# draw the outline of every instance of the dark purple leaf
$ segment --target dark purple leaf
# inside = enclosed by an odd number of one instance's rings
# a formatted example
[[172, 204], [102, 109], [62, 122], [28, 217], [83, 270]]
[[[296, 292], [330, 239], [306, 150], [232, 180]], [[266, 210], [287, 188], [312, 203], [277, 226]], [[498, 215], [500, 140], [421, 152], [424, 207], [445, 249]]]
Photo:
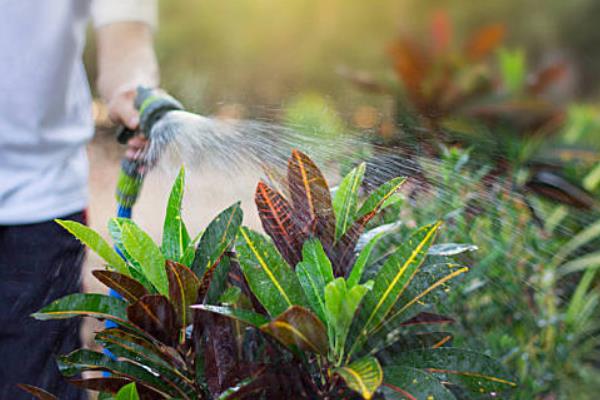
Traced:
[[125, 299], [131, 303], [138, 301], [143, 296], [148, 294], [148, 292], [142, 284], [132, 278], [117, 272], [102, 270], [94, 270], [92, 273], [98, 280], [121, 295]]
[[167, 298], [161, 295], [146, 295], [138, 301], [127, 308], [128, 319], [133, 323], [158, 340], [168, 345], [175, 346], [178, 340], [178, 335], [181, 325], [174, 308]]
[[32, 395], [36, 398], [40, 400], [57, 400], [59, 399], [55, 396], [40, 388], [27, 384], [18, 384], [17, 386], [24, 391], [25, 391]]

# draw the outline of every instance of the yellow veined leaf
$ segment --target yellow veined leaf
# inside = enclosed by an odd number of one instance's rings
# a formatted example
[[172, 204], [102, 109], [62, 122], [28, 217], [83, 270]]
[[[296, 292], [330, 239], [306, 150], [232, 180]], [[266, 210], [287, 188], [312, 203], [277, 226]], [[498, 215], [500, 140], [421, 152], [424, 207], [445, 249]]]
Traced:
[[287, 347], [292, 348], [297, 347], [298, 349], [326, 356], [329, 348], [327, 334], [324, 324], [320, 321], [318, 317], [307, 309], [299, 306], [292, 306], [282, 314], [270, 322], [260, 327], [262, 331], [276, 338]]
[[372, 398], [375, 392], [380, 386], [383, 380], [383, 371], [380, 364], [375, 357], [364, 357], [346, 366], [334, 369], [333, 372], [337, 374], [343, 378], [349, 388], [359, 393], [364, 399], [368, 400]]

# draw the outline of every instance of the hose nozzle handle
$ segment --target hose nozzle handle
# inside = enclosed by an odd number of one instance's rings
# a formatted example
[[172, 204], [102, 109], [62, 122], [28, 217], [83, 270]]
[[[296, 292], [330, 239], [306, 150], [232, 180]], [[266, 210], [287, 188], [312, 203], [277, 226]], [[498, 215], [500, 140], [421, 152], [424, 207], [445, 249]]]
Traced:
[[124, 125], [119, 125], [121, 126], [118, 126], [115, 135], [116, 133], [116, 138], [119, 144], [127, 144], [129, 140], [135, 136], [136, 136], [137, 132], [136, 130], [133, 130], [129, 128]]
[[[162, 90], [161, 89], [138, 86], [134, 105], [140, 114], [140, 122], [139, 131], [148, 138], [150, 139], [151, 130], [153, 125], [164, 116], [167, 112], [177, 110], [184, 110], [183, 105], [177, 100]], [[116, 135], [118, 142], [125, 145], [129, 140], [137, 134], [137, 131], [132, 130], [122, 125], [117, 128]]]

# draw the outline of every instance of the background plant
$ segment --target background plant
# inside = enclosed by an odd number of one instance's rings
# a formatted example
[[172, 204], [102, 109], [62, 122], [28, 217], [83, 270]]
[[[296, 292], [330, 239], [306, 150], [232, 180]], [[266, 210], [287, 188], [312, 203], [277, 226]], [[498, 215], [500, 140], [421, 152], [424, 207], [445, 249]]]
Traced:
[[[535, 206], [545, 222], [543, 228], [535, 224], [522, 197], [514, 193], [509, 179], [500, 177], [491, 183], [482, 181], [490, 168], [469, 161], [469, 153], [458, 149], [446, 149], [439, 163], [430, 163], [429, 177], [435, 184], [428, 193], [421, 193], [415, 201], [418, 206], [403, 206], [401, 210], [388, 209], [384, 220], [396, 221], [398, 217], [407, 225], [428, 223], [445, 210], [445, 230], [441, 232], [441, 241], [475, 244], [480, 250], [460, 255], [462, 261], [476, 266], [466, 277], [463, 285], [449, 292], [445, 305], [459, 311], [461, 336], [457, 341], [471, 347], [481, 343], [490, 343], [490, 354], [502, 360], [509, 369], [517, 372], [521, 385], [514, 396], [520, 399], [543, 398], [594, 398], [600, 373], [597, 363], [598, 351], [598, 305], [597, 252], [600, 235], [598, 227], [599, 216], [536, 200]], [[390, 247], [401, 242], [401, 233], [396, 239], [390, 234], [380, 248], [374, 248], [374, 254], [388, 252]]]
[[[598, 204], [574, 176], [566, 174], [567, 159], [558, 155], [567, 153], [563, 142], [556, 138], [566, 131], [576, 129], [573, 124], [576, 117], [584, 125], [583, 114], [567, 108], [564, 79], [568, 74], [570, 66], [564, 61], [557, 61], [535, 69], [529, 68], [524, 51], [500, 48], [506, 32], [503, 24], [491, 24], [478, 28], [462, 43], [457, 43], [453, 26], [446, 13], [440, 11], [433, 16], [428, 37], [417, 39], [406, 35], [397, 37], [387, 48], [398, 82], [380, 83], [363, 74], [347, 74], [350, 79], [365, 90], [391, 95], [395, 104], [393, 128], [383, 125], [379, 137], [375, 137], [375, 142], [393, 150], [375, 150], [374, 168], [394, 175], [389, 158], [404, 174], [401, 158], [417, 154], [439, 157], [439, 144], [456, 145], [474, 149], [473, 154], [478, 159], [494, 166], [490, 175], [523, 176], [522, 183], [515, 179], [514, 183], [524, 186], [526, 190], [562, 203], [589, 210]], [[410, 176], [423, 178], [420, 168], [416, 165]], [[575, 151], [572, 139], [568, 151]], [[382, 172], [374, 171], [375, 179]], [[591, 158], [598, 160], [597, 151]]]

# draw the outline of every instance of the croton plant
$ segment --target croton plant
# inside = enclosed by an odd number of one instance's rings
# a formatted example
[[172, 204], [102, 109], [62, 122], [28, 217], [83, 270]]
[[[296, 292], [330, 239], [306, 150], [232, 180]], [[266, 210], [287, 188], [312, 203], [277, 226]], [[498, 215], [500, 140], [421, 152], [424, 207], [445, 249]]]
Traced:
[[[243, 213], [238, 202], [219, 214], [196, 239], [191, 238], [180, 215], [185, 175], [181, 172], [175, 182], [168, 203], [161, 247], [129, 219], [111, 219], [109, 229], [116, 251], [99, 234], [76, 222], [57, 221], [105, 260], [107, 268], [92, 272], [97, 279], [120, 294], [121, 298], [98, 294], [76, 294], [57, 300], [33, 315], [40, 320], [85, 316], [114, 322], [118, 326], [97, 332], [95, 340], [105, 348], [105, 353], [82, 349], [58, 358], [59, 368], [73, 385], [101, 392], [106, 400], [124, 391], [143, 399], [450, 399], [497, 394], [516, 385], [499, 363], [481, 353], [452, 347], [452, 335], [442, 329], [454, 320], [435, 313], [428, 301], [450, 281], [469, 270], [442, 257], [461, 250], [448, 251], [448, 245], [433, 245], [440, 223], [433, 223], [416, 230], [398, 247], [390, 248], [384, 259], [371, 260], [372, 250], [396, 225], [374, 227], [369, 224], [380, 211], [396, 201], [403, 178], [392, 179], [368, 195], [359, 192], [366, 167], [361, 163], [342, 180], [333, 196], [320, 170], [305, 154], [294, 150], [289, 160], [285, 194], [261, 181], [256, 189], [256, 203], [266, 236], [242, 226]], [[87, 371], [104, 371], [106, 376], [82, 379], [80, 375]]]

